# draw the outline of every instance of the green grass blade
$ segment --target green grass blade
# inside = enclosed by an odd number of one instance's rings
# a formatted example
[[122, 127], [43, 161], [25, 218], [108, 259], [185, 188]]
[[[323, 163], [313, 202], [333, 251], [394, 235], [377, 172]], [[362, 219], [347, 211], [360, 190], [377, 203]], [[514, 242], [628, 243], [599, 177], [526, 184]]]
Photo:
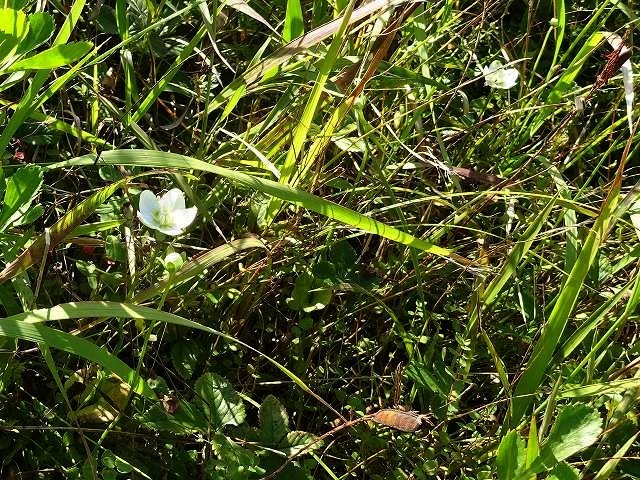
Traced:
[[185, 282], [201, 274], [212, 266], [223, 261], [238, 252], [249, 249], [258, 248], [266, 248], [265, 244], [257, 238], [249, 237], [235, 240], [208, 251], [186, 262], [173, 276], [166, 280], [162, 280], [152, 287], [137, 294], [131, 299], [131, 303], [139, 303], [160, 294]]
[[7, 69], [6, 72], [11, 72], [23, 70], [49, 70], [67, 65], [79, 59], [88, 53], [94, 45], [89, 42], [73, 42], [68, 44], [58, 45], [17, 62]]
[[529, 361], [515, 389], [511, 405], [512, 411], [511, 424], [517, 424], [533, 401], [532, 394], [536, 392], [551, 362], [554, 352], [576, 303], [585, 278], [595, 258], [601, 244], [604, 240], [612, 219], [612, 215], [619, 199], [619, 185], [611, 190], [593, 227], [589, 232], [576, 262], [559, 294], [552, 311], [534, 348], [532, 357]]
[[557, 104], [560, 103], [564, 95], [568, 92], [577, 76], [585, 65], [586, 61], [591, 55], [595, 49], [603, 40], [601, 32], [595, 32], [589, 37], [573, 60], [557, 81], [555, 85], [548, 95], [545, 101], [546, 105], [540, 112], [532, 122], [529, 131], [529, 135], [532, 136], [540, 129], [548, 117], [557, 111]]
[[555, 201], [550, 201], [540, 214], [533, 220], [516, 245], [510, 253], [500, 271], [485, 289], [481, 297], [482, 304], [486, 307], [493, 303], [504, 286], [511, 278], [515, 273], [520, 262], [525, 255], [529, 250], [536, 236], [544, 224], [551, 210], [555, 204]]
[[[443, 248], [347, 208], [309, 193], [283, 185], [277, 182], [216, 166], [187, 156], [166, 152], [131, 149], [126, 150], [103, 152], [100, 157], [100, 162], [113, 165], [123, 165], [158, 168], [171, 168], [203, 171], [222, 176], [242, 186], [270, 195], [325, 216], [351, 227], [384, 237], [422, 251], [450, 259], [464, 265], [471, 265], [470, 261], [448, 249]], [[87, 155], [52, 165], [50, 169], [94, 164], [97, 158], [93, 155]]]
[[283, 33], [283, 39], [288, 42], [304, 34], [304, 22], [301, 4], [300, 5], [300, 0], [287, 0], [287, 5]]
[[153, 87], [142, 101], [130, 120], [137, 123], [145, 114], [167, 87], [185, 61], [190, 57], [193, 51], [201, 41], [207, 31], [203, 25], [194, 37], [182, 50], [169, 69]]
[[[295, 172], [298, 159], [302, 157], [302, 151], [319, 104], [321, 96], [332, 69], [338, 57], [353, 10], [355, 0], [351, 0], [344, 12], [341, 23], [334, 36], [328, 51], [320, 65], [316, 79], [300, 120], [297, 126], [281, 172], [280, 183], [288, 183]], [[280, 199], [274, 199], [270, 202], [265, 219], [266, 224], [270, 224], [280, 210], [282, 203]], [[306, 170], [308, 166], [300, 165], [300, 170]]]
[[0, 334], [22, 338], [37, 342], [43, 342], [100, 363], [134, 387], [135, 391], [151, 398], [156, 396], [143, 381], [124, 363], [100, 349], [86, 340], [38, 324], [42, 322], [58, 321], [81, 318], [126, 318], [160, 322], [192, 328], [222, 337], [259, 355], [274, 365], [302, 389], [342, 418], [338, 412], [314, 392], [296, 375], [280, 363], [251, 346], [230, 335], [173, 314], [142, 306], [113, 302], [86, 301], [62, 304], [49, 308], [35, 310], [19, 314], [0, 320]]
[[97, 207], [103, 203], [120, 187], [131, 179], [126, 178], [101, 189], [69, 211], [48, 230], [49, 239], [47, 243], [47, 232], [42, 234], [19, 256], [7, 265], [0, 273], [0, 284], [4, 282], [27, 269], [31, 265], [41, 261], [44, 255], [46, 255], [45, 248], [47, 244], [49, 249], [53, 248], [62, 241], [83, 221], [94, 212]]
[[554, 0], [554, 17], [557, 21], [557, 24], [555, 28], [556, 40], [554, 55], [551, 63], [552, 67], [549, 69], [549, 73], [547, 79], [548, 81], [552, 74], [553, 68], [556, 64], [562, 44], [566, 27], [566, 9], [564, 0]]
[[[155, 394], [141, 377], [136, 374], [130, 367], [113, 355], [85, 339], [36, 323], [30, 323], [33, 321], [32, 312], [18, 315], [0, 320], [0, 335], [32, 342], [45, 344], [50, 347], [65, 351], [99, 364], [109, 371], [117, 375], [124, 381], [130, 385], [135, 392], [151, 399], [155, 399]], [[35, 321], [47, 321], [46, 313], [42, 313], [43, 317], [38, 317]]]
[[[266, 59], [252, 67], [236, 79], [218, 94], [209, 105], [207, 109], [207, 115], [220, 108], [232, 97], [234, 92], [243, 85], [249, 86], [263, 78], [266, 73], [287, 62], [292, 58], [301, 54], [309, 48], [332, 36], [342, 23], [342, 18], [338, 18], [309, 32], [303, 36], [288, 43], [279, 49]], [[355, 9], [350, 17], [349, 26], [383, 9], [387, 9], [406, 2], [406, 0], [374, 0]]]

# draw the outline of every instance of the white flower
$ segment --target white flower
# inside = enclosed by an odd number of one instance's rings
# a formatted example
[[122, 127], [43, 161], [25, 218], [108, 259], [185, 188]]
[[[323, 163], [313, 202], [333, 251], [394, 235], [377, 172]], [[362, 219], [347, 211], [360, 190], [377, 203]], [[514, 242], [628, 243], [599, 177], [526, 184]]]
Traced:
[[197, 213], [197, 207], [185, 208], [184, 194], [178, 187], [170, 190], [161, 197], [157, 197], [153, 192], [146, 190], [140, 194], [139, 207], [137, 214], [139, 220], [145, 225], [150, 228], [155, 229], [167, 235], [176, 236], [182, 234], [186, 228], [194, 221]]
[[504, 68], [502, 63], [495, 59], [488, 67], [482, 66], [482, 73], [485, 78], [485, 84], [493, 88], [505, 89], [509, 89], [517, 84], [518, 74], [517, 70], [513, 68]]

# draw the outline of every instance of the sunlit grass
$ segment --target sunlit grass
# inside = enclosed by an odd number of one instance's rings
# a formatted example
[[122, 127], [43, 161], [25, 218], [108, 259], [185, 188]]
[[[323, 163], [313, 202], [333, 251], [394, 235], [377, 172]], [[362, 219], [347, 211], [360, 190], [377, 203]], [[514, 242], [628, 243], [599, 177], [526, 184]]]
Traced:
[[[18, 20], [0, 21], [3, 167], [0, 185], [0, 335], [0, 478], [23, 472], [56, 472], [66, 478], [269, 478], [500, 478], [633, 478], [637, 435], [637, 307], [639, 303], [636, 134], [628, 73], [620, 74], [628, 51], [605, 42], [613, 31], [632, 46], [634, 10], [623, 3], [575, 4], [557, 0], [548, 4], [358, 1], [105, 2], [99, 6], [76, 0], [69, 5], [10, 2], [3, 18], [28, 20], [33, 37], [25, 37]], [[379, 408], [417, 410], [419, 417], [387, 410], [389, 417], [432, 421], [426, 430], [404, 432], [368, 422]], [[154, 200], [171, 190], [183, 200], [167, 210], [139, 208], [141, 191]]]

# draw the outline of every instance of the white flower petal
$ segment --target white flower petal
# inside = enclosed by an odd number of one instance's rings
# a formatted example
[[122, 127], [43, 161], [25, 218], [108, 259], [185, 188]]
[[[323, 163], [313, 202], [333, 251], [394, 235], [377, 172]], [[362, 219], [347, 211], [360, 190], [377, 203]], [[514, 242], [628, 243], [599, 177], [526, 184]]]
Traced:
[[153, 229], [157, 229], [158, 227], [157, 223], [156, 223], [152, 217], [147, 217], [143, 215], [141, 211], [138, 211], [137, 214], [138, 219], [146, 226]]
[[171, 236], [177, 236], [181, 235], [184, 231], [184, 230], [176, 228], [172, 226], [160, 226], [155, 229], [162, 233]]
[[176, 228], [185, 229], [194, 221], [197, 214], [197, 209], [195, 206], [190, 208], [185, 209], [175, 210], [173, 216], [173, 224]]
[[518, 70], [511, 68], [504, 68], [502, 62], [495, 60], [487, 67], [482, 67], [485, 78], [485, 84], [493, 88], [505, 89], [509, 89], [517, 84], [518, 74]]
[[505, 69], [504, 72], [503, 76], [504, 80], [504, 88], [510, 88], [514, 87], [517, 83], [517, 80], [519, 75], [518, 70], [514, 69]]
[[152, 219], [153, 213], [159, 209], [159, 203], [157, 198], [152, 192], [148, 190], [144, 190], [140, 195], [139, 200], [139, 204], [138, 213], [148, 219]]
[[161, 208], [165, 208], [173, 210], [181, 209], [185, 209], [185, 203], [184, 194], [179, 188], [175, 188], [170, 190], [162, 196], [159, 201]]

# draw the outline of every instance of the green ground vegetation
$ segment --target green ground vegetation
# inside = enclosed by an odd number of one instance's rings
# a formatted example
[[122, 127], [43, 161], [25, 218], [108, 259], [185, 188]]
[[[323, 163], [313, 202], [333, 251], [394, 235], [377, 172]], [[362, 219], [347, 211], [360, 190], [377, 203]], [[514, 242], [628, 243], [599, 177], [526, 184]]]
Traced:
[[131, 479], [517, 479], [640, 478], [640, 444], [638, 440], [640, 257], [640, 190], [633, 71], [637, 19], [633, 2], [602, 0], [407, 1], [403, 0], [104, 0], [1, 0], [0, 23], [0, 479]]

